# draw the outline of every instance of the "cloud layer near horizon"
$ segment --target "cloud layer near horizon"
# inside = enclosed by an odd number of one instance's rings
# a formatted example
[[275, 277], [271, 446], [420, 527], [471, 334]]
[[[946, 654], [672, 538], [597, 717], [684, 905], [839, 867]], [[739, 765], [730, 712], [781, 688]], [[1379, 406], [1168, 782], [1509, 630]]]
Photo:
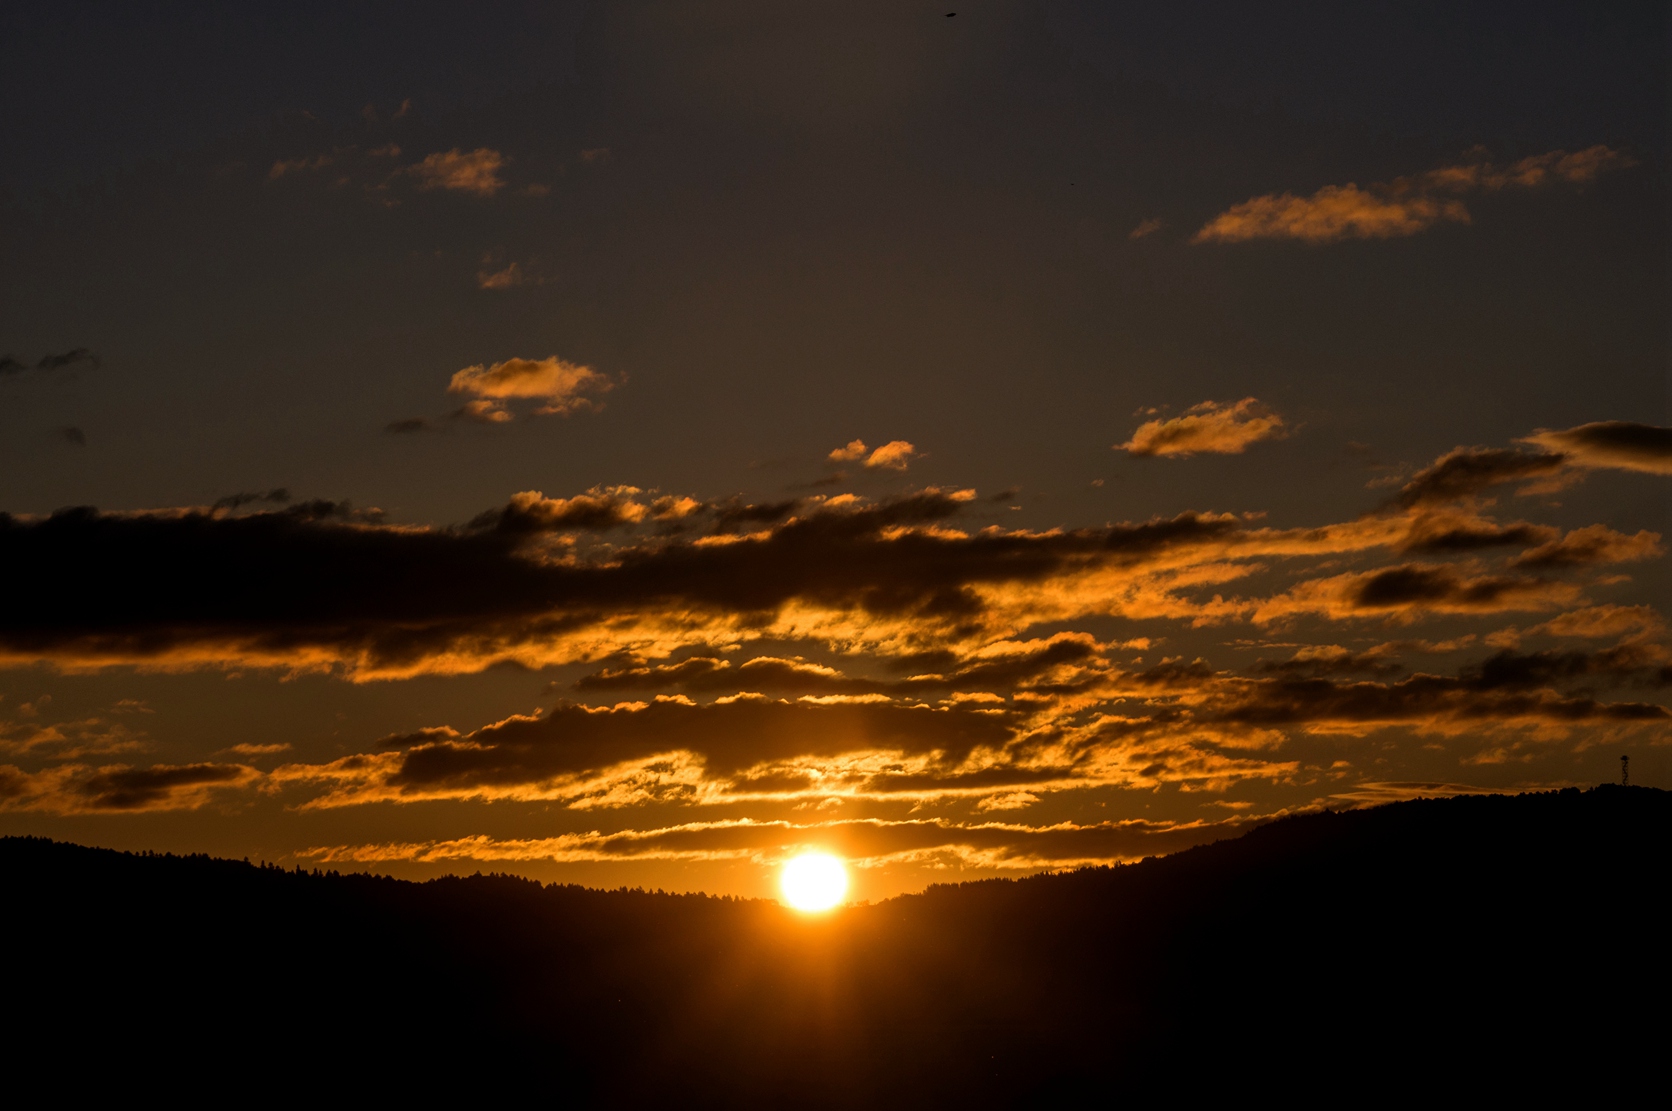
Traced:
[[[317, 848], [318, 860], [709, 860], [769, 858], [797, 836], [821, 837], [880, 867], [903, 861], [1013, 869], [1128, 858], [1221, 835], [1230, 825], [1198, 822], [1032, 824], [981, 817], [1024, 813], [1065, 792], [1173, 787], [1209, 794], [1299, 776], [1312, 748], [1398, 732], [1457, 747], [1465, 763], [1497, 765], [1554, 744], [1668, 736], [1672, 657], [1653, 609], [1596, 602], [1620, 567], [1662, 555], [1662, 537], [1595, 524], [1565, 529], [1493, 514], [1487, 494], [1509, 483], [1535, 493], [1599, 467], [1661, 474], [1666, 430], [1615, 423], [1533, 434], [1534, 450], [1458, 447], [1412, 477], [1391, 500], [1353, 520], [1286, 530], [1212, 512], [1073, 530], [1008, 529], [986, 520], [975, 491], [930, 489], [875, 502], [850, 493], [759, 504], [699, 499], [616, 485], [560, 498], [529, 490], [457, 527], [390, 525], [375, 511], [269, 493], [196, 509], [0, 518], [0, 556], [40, 588], [0, 616], [0, 659], [67, 669], [256, 667], [334, 673], [358, 681], [478, 671], [497, 663], [582, 669], [552, 706], [465, 731], [440, 721], [337, 758], [276, 763], [284, 746], [235, 750], [243, 763], [108, 763], [147, 746], [133, 734], [99, 728], [0, 730], [0, 807], [70, 814], [197, 808], [270, 795], [308, 811], [440, 801], [533, 803], [598, 814], [667, 806], [723, 815], [659, 829], [500, 842], [489, 838]], [[1286, 637], [1240, 666], [1157, 650], [1180, 629]], [[738, 809], [858, 805], [965, 806], [976, 818], [738, 818]], [[1283, 426], [1248, 403], [1198, 407], [1170, 444], [1226, 443], [1240, 425], [1267, 420], [1246, 443]], [[1441, 644], [1410, 636], [1424, 622], [1491, 621]]]

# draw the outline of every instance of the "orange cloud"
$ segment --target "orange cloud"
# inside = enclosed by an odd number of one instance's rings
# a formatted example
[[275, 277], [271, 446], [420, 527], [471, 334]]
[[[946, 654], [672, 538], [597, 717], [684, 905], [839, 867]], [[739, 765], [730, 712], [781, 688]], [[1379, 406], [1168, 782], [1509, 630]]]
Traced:
[[1601, 525], [1593, 525], [1569, 531], [1566, 535], [1526, 551], [1513, 562], [1512, 566], [1528, 568], [1552, 568], [1579, 567], [1610, 563], [1639, 561], [1663, 554], [1659, 534], [1644, 530], [1632, 535], [1623, 534]]
[[1347, 238], [1387, 238], [1413, 235], [1443, 221], [1469, 223], [1471, 218], [1461, 200], [1428, 196], [1386, 196], [1349, 184], [1342, 186], [1324, 186], [1308, 198], [1288, 194], [1259, 196], [1233, 206], [1213, 219], [1192, 237], [1192, 243], [1233, 242], [1271, 238], [1291, 238], [1313, 243], [1325, 243]]
[[454, 148], [448, 151], [433, 153], [405, 171], [418, 180], [420, 189], [442, 189], [467, 193], [489, 198], [505, 186], [505, 181], [498, 175], [508, 160], [499, 152], [485, 147], [467, 152]]
[[1655, 474], [1672, 475], [1672, 429], [1623, 421], [1590, 422], [1567, 430], [1538, 430], [1523, 441], [1563, 455], [1572, 465], [1589, 468], [1617, 468]]
[[272, 166], [268, 175], [271, 181], [293, 173], [320, 169], [332, 164], [333, 158], [327, 155], [321, 154], [316, 156], [276, 161]]
[[1188, 456], [1198, 452], [1240, 454], [1253, 442], [1282, 436], [1285, 425], [1281, 418], [1251, 396], [1234, 403], [1202, 402], [1176, 418], [1151, 420], [1141, 425], [1127, 442], [1114, 446], [1134, 457], [1163, 456]]
[[525, 283], [525, 277], [518, 263], [514, 261], [501, 270], [490, 271], [485, 268], [477, 272], [477, 283], [480, 289], [491, 290], [509, 289]]
[[872, 452], [864, 464], [868, 468], [883, 468], [902, 471], [907, 469], [910, 461], [917, 453], [913, 444], [902, 440], [895, 440], [878, 447]]
[[64, 814], [130, 812], [197, 809], [209, 802], [219, 790], [246, 788], [263, 778], [254, 768], [236, 764], [197, 763], [185, 765], [155, 765], [143, 768], [120, 765], [93, 768], [77, 764], [61, 765], [31, 774], [11, 765], [0, 766], [0, 809], [32, 810]]
[[856, 868], [874, 868], [903, 863], [933, 863], [1017, 870], [1119, 863], [1165, 853], [1236, 835], [1252, 823], [1247, 817], [1219, 821], [1179, 823], [1137, 820], [1082, 824], [1066, 822], [1041, 827], [1005, 822], [959, 822], [945, 819], [841, 820], [814, 823], [738, 820], [688, 823], [646, 830], [630, 829], [531, 839], [500, 839], [482, 835], [439, 841], [344, 845], [309, 849], [296, 855], [323, 863], [446, 862], [589, 862], [635, 860], [749, 860], [772, 864], [812, 844], [839, 852]]
[[600, 408], [601, 404], [586, 395], [607, 392], [615, 385], [609, 377], [591, 368], [552, 356], [544, 359], [513, 358], [487, 366], [479, 364], [457, 371], [450, 380], [449, 392], [474, 396], [460, 414], [479, 420], [503, 421], [511, 419], [503, 404], [512, 399], [538, 399], [545, 403], [534, 411], [541, 415], [563, 415]]
[[914, 444], [901, 440], [891, 441], [873, 450], [869, 449], [863, 440], [856, 439], [841, 447], [833, 450], [827, 455], [827, 459], [834, 462], [848, 462], [864, 459], [864, 467], [875, 469], [907, 470], [910, 460], [917, 455]]
[[1551, 151], [1501, 168], [1479, 160], [1363, 188], [1355, 184], [1325, 185], [1307, 198], [1288, 193], [1257, 196], [1227, 209], [1199, 230], [1191, 242], [1240, 242], [1257, 239], [1295, 239], [1317, 244], [1352, 238], [1371, 239], [1411, 236], [1442, 222], [1470, 223], [1470, 215], [1457, 194], [1513, 188], [1531, 188], [1555, 182], [1584, 185], [1608, 170], [1634, 165], [1633, 159], [1600, 144], [1580, 152]]
[[1335, 619], [1358, 617], [1393, 616], [1408, 619], [1427, 613], [1460, 614], [1550, 610], [1575, 603], [1581, 595], [1574, 585], [1525, 575], [1472, 574], [1453, 565], [1412, 563], [1368, 572], [1346, 574], [1303, 583], [1291, 591], [1260, 603], [1252, 618], [1258, 623], [1307, 612]]

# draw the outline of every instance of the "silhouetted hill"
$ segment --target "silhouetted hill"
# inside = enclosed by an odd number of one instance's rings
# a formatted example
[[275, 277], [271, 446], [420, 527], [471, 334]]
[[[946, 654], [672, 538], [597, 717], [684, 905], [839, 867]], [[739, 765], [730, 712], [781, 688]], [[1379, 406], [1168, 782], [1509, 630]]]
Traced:
[[301, 872], [197, 856], [134, 855], [28, 838], [0, 839], [9, 1071], [53, 1077], [66, 1093], [163, 1094], [181, 1101], [451, 1095], [581, 1106], [1104, 1106], [1158, 1091], [1185, 1099], [1216, 1091], [1303, 1101], [1477, 1088], [1482, 1094], [1583, 1082], [1594, 1099], [1634, 1069], [1658, 1070], [1665, 1041], [1667, 890], [1672, 793], [1609, 787], [1506, 797], [1464, 797], [1282, 819], [1236, 839], [1125, 867], [947, 886], [810, 921], [763, 902], [559, 886], [494, 875], [420, 882]]

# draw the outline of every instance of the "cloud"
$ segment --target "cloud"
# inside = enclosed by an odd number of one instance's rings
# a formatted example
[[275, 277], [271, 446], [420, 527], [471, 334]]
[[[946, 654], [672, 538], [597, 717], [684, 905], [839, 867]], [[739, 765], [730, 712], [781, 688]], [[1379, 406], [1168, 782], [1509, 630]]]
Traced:
[[1406, 536], [1399, 545], [1399, 551], [1407, 553], [1438, 554], [1468, 552], [1503, 546], [1545, 544], [1560, 535], [1557, 529], [1520, 522], [1502, 524], [1484, 519], [1474, 514], [1454, 511], [1425, 511], [1415, 515]]
[[1293, 239], [1318, 244], [1353, 238], [1374, 239], [1411, 236], [1443, 222], [1468, 224], [1472, 219], [1459, 195], [1471, 192], [1493, 192], [1508, 188], [1533, 188], [1556, 182], [1587, 184], [1606, 171], [1634, 165], [1634, 160], [1601, 144], [1575, 153], [1556, 150], [1500, 168], [1484, 160], [1444, 167], [1421, 174], [1363, 188], [1355, 184], [1324, 186], [1307, 198], [1288, 193], [1257, 196], [1227, 209], [1199, 230], [1191, 242], [1242, 242], [1257, 239]]
[[240, 743], [229, 747], [224, 751], [247, 757], [255, 757], [267, 755], [273, 755], [290, 750], [292, 746], [288, 743], [272, 743], [266, 744]]
[[1477, 447], [1457, 447], [1414, 476], [1390, 504], [1405, 509], [1460, 501], [1507, 482], [1534, 480], [1521, 493], [1553, 492], [1577, 479], [1575, 469], [1614, 468], [1657, 474], [1672, 474], [1672, 429], [1627, 422], [1595, 422], [1562, 431], [1540, 430], [1520, 441], [1546, 450], [1534, 451]]
[[524, 533], [576, 529], [603, 531], [642, 522], [654, 514], [653, 508], [632, 497], [643, 492], [637, 487], [620, 486], [607, 488], [597, 487], [587, 493], [569, 498], [548, 498], [538, 491], [525, 491], [514, 495], [503, 509], [478, 517], [474, 523], [479, 526], [492, 526], [505, 532]]
[[1281, 418], [1254, 398], [1248, 397], [1234, 403], [1203, 402], [1189, 409], [1181, 417], [1151, 420], [1141, 425], [1127, 442], [1114, 446], [1134, 457], [1173, 456], [1187, 457], [1198, 452], [1240, 454], [1253, 442], [1282, 436], [1285, 425]]
[[274, 488], [263, 492], [240, 492], [220, 498], [211, 507], [215, 510], [237, 510], [251, 504], [263, 504], [284, 505], [292, 499], [287, 488]]
[[605, 393], [616, 384], [607, 376], [591, 368], [552, 356], [544, 359], [513, 358], [487, 366], [479, 364], [457, 371], [450, 380], [449, 392], [474, 397], [459, 414], [472, 419], [493, 422], [510, 421], [511, 415], [504, 405], [509, 400], [539, 400], [544, 402], [535, 412], [541, 415], [564, 415], [601, 408], [601, 404], [588, 395]]
[[561, 703], [539, 718], [516, 716], [464, 736], [431, 730], [386, 740], [387, 759], [334, 777], [334, 769], [293, 767], [274, 772], [282, 779], [335, 778], [344, 786], [333, 802], [449, 797], [551, 799], [586, 808], [620, 806], [646, 801], [727, 801], [726, 796], [827, 796], [922, 786], [923, 772], [936, 767], [955, 774], [976, 748], [999, 748], [1014, 737], [1010, 721], [978, 710], [903, 706], [887, 702], [810, 703], [744, 698], [702, 705], [680, 700], [628, 703], [607, 709]]
[[53, 437], [77, 447], [85, 447], [87, 442], [85, 433], [79, 427], [71, 426], [67, 426], [54, 430]]
[[1513, 567], [1540, 569], [1568, 568], [1643, 560], [1664, 554], [1659, 534], [1643, 530], [1631, 535], [1622, 534], [1601, 525], [1593, 525], [1570, 531], [1559, 539], [1554, 539], [1524, 553], [1512, 562]]
[[902, 471], [906, 470], [910, 461], [917, 453], [913, 444], [902, 440], [894, 440], [880, 446], [871, 452], [864, 465], [868, 468], [881, 468]]
[[156, 765], [140, 768], [119, 765], [94, 768], [81, 765], [63, 765], [30, 774], [14, 766], [0, 766], [0, 809], [35, 810], [66, 814], [184, 810], [197, 809], [209, 803], [219, 791], [249, 787], [262, 777], [259, 772], [245, 765], [206, 763], [179, 765]]
[[478, 287], [485, 290], [500, 290], [512, 288], [524, 284], [526, 280], [525, 276], [519, 264], [513, 260], [505, 268], [495, 271], [490, 271], [485, 268], [478, 271], [476, 276]]
[[913, 658], [912, 668], [926, 668], [906, 678], [879, 678], [847, 675], [831, 666], [795, 659], [756, 657], [737, 665], [719, 657], [695, 656], [673, 664], [606, 668], [581, 678], [575, 685], [577, 691], [681, 690], [698, 694], [745, 690], [753, 692], [911, 696], [958, 691], [1072, 689], [1102, 677], [1101, 646], [1087, 633], [1062, 633], [1026, 642], [1002, 641], [985, 647], [979, 654], [961, 657], [949, 652]]
[[1128, 237], [1135, 240], [1149, 236], [1163, 229], [1165, 222], [1158, 218], [1149, 218], [1143, 220], [1133, 228]]
[[1403, 509], [1458, 501], [1502, 483], [1555, 476], [1567, 466], [1567, 456], [1555, 453], [1534, 453], [1504, 449], [1459, 447], [1442, 456], [1403, 487], [1391, 503]]
[[384, 432], [389, 434], [402, 435], [431, 430], [432, 426], [428, 419], [420, 417], [395, 420], [384, 427]]
[[0, 359], [0, 376], [19, 374], [31, 369], [48, 372], [85, 364], [95, 370], [100, 369], [102, 362], [97, 353], [87, 348], [78, 348], [59, 354], [46, 354], [31, 366], [9, 355]]
[[[1263, 528], [1230, 514], [1185, 513], [1171, 519], [1039, 532], [980, 523], [988, 508], [970, 491], [934, 490], [874, 503], [849, 495], [761, 503], [711, 502], [625, 486], [602, 486], [565, 498], [527, 490], [459, 527], [386, 525], [376, 512], [320, 501], [280, 510], [230, 513], [228, 507], [103, 514], [85, 507], [38, 518], [0, 517], [0, 560], [39, 587], [0, 614], [0, 661], [50, 663], [70, 669], [112, 666], [334, 668], [354, 679], [472, 671], [511, 660], [532, 667], [592, 661], [591, 689], [641, 689], [708, 690], [701, 674], [658, 672], [687, 658], [719, 661], [744, 644], [776, 642], [759, 661], [712, 666], [751, 688], [823, 696], [921, 697], [1008, 689], [1056, 698], [1095, 686], [1110, 666], [1107, 650], [1076, 634], [1049, 644], [1027, 640], [1027, 630], [1083, 620], [1273, 623], [1306, 616], [1342, 621], [1549, 610], [1579, 603], [1585, 568], [1658, 552], [1658, 536], [1582, 528], [1569, 533], [1448, 508], [1377, 512], [1345, 523], [1294, 529]], [[1524, 566], [1384, 561], [1389, 555], [1485, 552], [1498, 543], [1524, 547]], [[1225, 587], [1291, 560], [1299, 582], [1276, 593], [1227, 594]], [[855, 672], [815, 656], [825, 650], [872, 661]], [[1364, 561], [1320, 576], [1308, 560]]]
[[320, 154], [313, 156], [307, 156], [294, 159], [275, 161], [269, 171], [268, 176], [271, 181], [294, 173], [318, 170], [333, 164], [333, 158], [328, 155]]
[[101, 360], [96, 353], [86, 348], [78, 348], [61, 354], [44, 356], [36, 363], [36, 370], [51, 371], [86, 363], [96, 370], [101, 367]]
[[505, 182], [499, 175], [508, 160], [499, 152], [485, 147], [467, 152], [454, 148], [448, 151], [432, 153], [405, 171], [418, 180], [420, 190], [442, 189], [468, 193], [482, 197], [491, 197], [505, 186]]
[[1607, 421], [1590, 423], [1559, 431], [1540, 429], [1523, 441], [1560, 455], [1573, 465], [1590, 468], [1618, 468], [1656, 474], [1672, 474], [1672, 429], [1623, 421]]
[[1565, 637], [1600, 638], [1645, 635], [1657, 635], [1664, 631], [1664, 620], [1648, 605], [1625, 606], [1603, 605], [1570, 611], [1532, 628], [1526, 633]]
[[[1290, 777], [1297, 765], [1281, 753], [1284, 731], [1355, 736], [1395, 727], [1495, 744], [1505, 736], [1563, 737], [1575, 730], [1664, 730], [1672, 712], [1653, 701], [1602, 701], [1593, 688], [1632, 686], [1652, 690], [1672, 685], [1672, 654], [1657, 644], [1624, 644], [1596, 651], [1499, 652], [1452, 675], [1417, 674], [1396, 680], [1294, 670], [1251, 679], [1173, 660], [1140, 672], [1110, 673], [1099, 713], [1084, 719], [1056, 713], [1043, 703], [987, 698], [926, 704], [881, 697], [772, 699], [758, 694], [730, 695], [705, 704], [677, 695], [600, 707], [561, 703], [543, 715], [518, 715], [467, 734], [440, 726], [386, 739], [381, 750], [321, 764], [285, 765], [270, 775], [275, 787], [310, 792], [309, 808], [447, 799], [542, 801], [585, 811], [662, 804], [714, 806], [764, 802], [815, 804], [832, 800], [965, 801], [978, 812], [1027, 806], [1048, 792], [1171, 781], [1218, 789], [1242, 779]], [[713, 676], [727, 669], [707, 660], [679, 668], [684, 676]]]
[[864, 459], [864, 466], [871, 469], [888, 469], [902, 471], [907, 469], [911, 459], [917, 455], [915, 446], [909, 442], [901, 440], [890, 441], [871, 451], [862, 440], [856, 439], [828, 453], [827, 459], [834, 462], [846, 462]]
[[1459, 199], [1420, 195], [1402, 195], [1403, 189], [1382, 187], [1385, 192], [1367, 191], [1351, 183], [1344, 186], [1326, 185], [1305, 199], [1291, 194], [1259, 196], [1236, 205], [1214, 218], [1192, 237], [1191, 243], [1234, 242], [1270, 238], [1290, 238], [1312, 243], [1325, 243], [1348, 238], [1387, 238], [1413, 235], [1443, 221], [1469, 224], [1471, 216]]
[[1130, 862], [1238, 835], [1253, 823], [1246, 819], [1181, 823], [1137, 820], [1033, 826], [1012, 822], [969, 822], [930, 818], [897, 820], [871, 819], [802, 823], [737, 819], [530, 839], [501, 839], [484, 835], [437, 841], [376, 843], [312, 848], [296, 855], [328, 864], [494, 862], [603, 862], [633, 860], [747, 860], [773, 864], [808, 845], [838, 852], [854, 867], [864, 869], [911, 863], [1017, 870]]
[[1459, 614], [1549, 610], [1574, 603], [1581, 595], [1574, 585], [1533, 576], [1509, 574], [1475, 574], [1453, 565], [1410, 563], [1373, 571], [1352, 573], [1306, 582], [1286, 593], [1260, 603], [1253, 618], [1259, 623], [1307, 613], [1338, 619], [1373, 616], [1410, 618], [1425, 614]]

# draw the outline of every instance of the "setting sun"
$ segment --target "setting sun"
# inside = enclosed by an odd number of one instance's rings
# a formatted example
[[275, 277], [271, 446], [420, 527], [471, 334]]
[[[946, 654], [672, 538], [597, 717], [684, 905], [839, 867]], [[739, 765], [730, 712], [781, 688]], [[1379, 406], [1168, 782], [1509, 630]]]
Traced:
[[785, 864], [781, 875], [780, 886], [785, 899], [794, 909], [811, 912], [828, 910], [840, 903], [847, 892], [848, 878], [845, 866], [841, 860], [827, 853], [811, 852], [794, 857]]

